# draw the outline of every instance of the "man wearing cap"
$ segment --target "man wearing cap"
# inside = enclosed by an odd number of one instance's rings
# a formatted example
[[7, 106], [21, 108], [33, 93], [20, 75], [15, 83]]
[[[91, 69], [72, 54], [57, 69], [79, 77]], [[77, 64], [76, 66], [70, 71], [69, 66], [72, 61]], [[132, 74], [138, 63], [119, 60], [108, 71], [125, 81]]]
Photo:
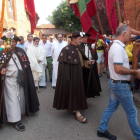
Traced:
[[83, 33], [78, 31], [77, 31], [72, 34], [71, 39], [72, 39], [71, 43], [67, 46], [63, 48], [59, 56], [58, 61], [59, 62], [58, 75], [56, 88], [54, 100], [53, 107], [59, 110], [62, 110], [67, 109], [67, 110], [76, 114], [75, 119], [82, 123], [88, 122], [87, 121], [87, 119], [82, 116], [79, 110], [83, 110], [87, 109], [86, 95], [85, 92], [82, 67], [89, 67], [89, 64], [91, 64], [94, 62], [91, 60], [89, 61], [84, 54], [78, 47], [81, 43], [83, 35]]
[[[19, 131], [23, 131], [25, 130], [25, 126], [21, 123], [21, 114], [26, 114], [24, 115], [29, 116], [29, 112], [32, 113], [39, 111], [39, 103], [33, 79], [29, 61], [27, 56], [24, 50], [18, 47], [16, 47], [17, 42], [21, 40], [16, 36], [13, 36], [9, 39], [8, 43], [10, 45], [7, 45], [8, 49], [6, 53], [5, 50], [0, 51], [0, 76], [1, 80], [0, 85], [0, 102], [1, 100], [0, 104], [0, 124], [6, 124], [8, 120], [8, 122], [12, 123], [15, 128]], [[8, 39], [6, 36], [3, 36], [2, 39], [7, 41]], [[5, 75], [5, 83], [3, 83], [4, 77]], [[4, 87], [4, 91], [3, 93], [3, 89]]]
[[[88, 98], [89, 97], [93, 97], [100, 96], [100, 93], [98, 92], [101, 92], [101, 87], [98, 75], [97, 64], [96, 62], [98, 58], [96, 50], [96, 48], [94, 48], [94, 53], [92, 53], [92, 46], [89, 42], [88, 44], [88, 39], [91, 35], [85, 32], [83, 33], [84, 35], [82, 39], [82, 44], [79, 46], [83, 52], [89, 60], [94, 60], [94, 64], [92, 69], [91, 76], [90, 75], [90, 71], [91, 67], [90, 69], [85, 67], [83, 69], [83, 74], [84, 80], [85, 90]], [[90, 82], [89, 80], [90, 77]]]
[[54, 41], [52, 47], [52, 53], [53, 63], [52, 61], [53, 66], [53, 70], [52, 83], [52, 87], [55, 88], [56, 86], [57, 77], [58, 69], [58, 63], [60, 63], [56, 60], [58, 60], [58, 57], [62, 49], [66, 46], [67, 46], [67, 42], [63, 41], [63, 35], [62, 34], [58, 34], [57, 39], [57, 41]]
[[39, 43], [40, 39], [38, 37], [34, 37], [33, 40], [33, 45], [29, 46], [27, 51], [27, 55], [29, 59], [32, 72], [35, 83], [35, 85], [36, 87], [41, 86], [41, 87], [46, 88], [46, 83], [45, 68], [47, 66], [46, 55], [45, 50], [42, 45], [39, 45]]

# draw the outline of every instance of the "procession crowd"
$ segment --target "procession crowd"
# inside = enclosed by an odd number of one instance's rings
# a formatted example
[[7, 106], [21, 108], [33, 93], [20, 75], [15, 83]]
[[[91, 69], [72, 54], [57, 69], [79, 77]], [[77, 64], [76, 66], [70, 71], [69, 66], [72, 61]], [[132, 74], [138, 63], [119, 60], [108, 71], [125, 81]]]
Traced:
[[100, 92], [102, 92], [100, 81], [103, 75], [103, 71], [109, 69], [108, 77], [110, 77], [108, 84], [110, 91], [110, 96], [109, 103], [103, 115], [97, 134], [100, 137], [104, 137], [111, 140], [115, 140], [118, 138], [108, 132], [108, 123], [112, 115], [117, 109], [120, 103], [122, 105], [126, 113], [129, 125], [133, 133], [134, 137], [138, 140], [140, 140], [140, 128], [137, 119], [137, 112], [133, 102], [133, 97], [130, 85], [131, 74], [137, 78], [138, 82], [140, 78], [140, 70], [135, 70], [131, 68], [132, 64], [134, 36], [130, 36], [133, 34], [139, 36], [140, 32], [135, 30], [124, 24], [120, 24], [116, 31], [116, 35], [107, 37], [105, 34], [102, 39], [96, 39], [95, 43], [91, 44], [88, 41], [91, 35], [89, 33], [76, 31], [72, 33], [68, 40], [64, 40], [63, 34], [58, 34], [56, 38], [51, 36], [49, 41], [47, 39], [47, 35], [43, 34], [41, 39], [30, 34], [27, 35], [27, 41], [24, 41], [24, 37], [14, 35], [10, 38], [7, 38], [8, 34], [13, 34], [10, 30], [0, 40], [1, 46], [3, 41], [6, 43], [5, 48], [0, 47], [0, 69], [1, 73], [0, 76], [1, 80], [0, 85], [0, 124], [6, 124], [6, 122], [11, 122], [16, 130], [20, 131], [24, 131], [25, 127], [21, 122], [21, 114], [25, 114], [28, 118], [29, 113], [36, 113], [41, 105], [39, 102], [37, 92], [41, 88], [45, 88], [47, 87], [46, 83], [49, 78], [55, 93], [54, 96], [53, 107], [59, 110], [67, 110], [70, 112], [75, 114], [75, 119], [81, 123], [87, 123], [87, 118], [81, 114], [81, 110], [84, 110], [88, 108], [87, 102], [87, 98], [96, 98], [100, 96]]

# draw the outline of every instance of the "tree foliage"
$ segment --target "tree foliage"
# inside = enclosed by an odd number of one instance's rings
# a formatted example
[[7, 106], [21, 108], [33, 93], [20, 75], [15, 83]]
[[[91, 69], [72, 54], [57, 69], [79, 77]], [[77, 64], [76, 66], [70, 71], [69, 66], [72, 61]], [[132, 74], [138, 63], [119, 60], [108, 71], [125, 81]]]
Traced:
[[81, 31], [82, 29], [80, 21], [78, 17], [76, 17], [74, 13], [72, 8], [69, 6], [68, 1], [69, 0], [64, 0], [66, 1], [62, 1], [62, 3], [53, 11], [52, 16], [49, 15], [47, 19], [49, 21], [51, 21], [49, 22], [57, 27], [55, 28], [63, 28], [71, 32], [72, 33], [74, 31], [79, 31], [77, 30]]

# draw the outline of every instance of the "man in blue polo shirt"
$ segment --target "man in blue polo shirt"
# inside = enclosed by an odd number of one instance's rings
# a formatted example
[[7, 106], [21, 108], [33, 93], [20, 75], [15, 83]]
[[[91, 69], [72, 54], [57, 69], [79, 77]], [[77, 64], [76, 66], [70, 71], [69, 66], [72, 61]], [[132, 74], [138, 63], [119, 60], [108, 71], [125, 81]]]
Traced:
[[16, 46], [21, 48], [24, 49], [24, 37], [23, 36], [19, 36], [20, 40], [21, 40]]
[[130, 74], [131, 75], [135, 75], [135, 76], [140, 79], [140, 70], [136, 70], [130, 69], [129, 64], [129, 60], [127, 54], [125, 50], [125, 45], [128, 41], [130, 37], [131, 33], [131, 28], [128, 26], [124, 24], [120, 26], [119, 26], [116, 32], [117, 37], [110, 49], [109, 54], [109, 59], [108, 61], [109, 63], [110, 79], [108, 83], [110, 90], [110, 96], [109, 103], [106, 109], [103, 114], [99, 129], [97, 133], [98, 136], [101, 137], [105, 137], [112, 140], [116, 140], [118, 138], [107, 131], [108, 127], [108, 123], [110, 119], [112, 114], [116, 111], [120, 103], [122, 106], [126, 113], [129, 125], [133, 133], [134, 137], [138, 140], [140, 140], [140, 129], [139, 125], [137, 121], [137, 112], [135, 106], [133, 102], [133, 96], [131, 90], [130, 92], [130, 87], [129, 82], [131, 78]]

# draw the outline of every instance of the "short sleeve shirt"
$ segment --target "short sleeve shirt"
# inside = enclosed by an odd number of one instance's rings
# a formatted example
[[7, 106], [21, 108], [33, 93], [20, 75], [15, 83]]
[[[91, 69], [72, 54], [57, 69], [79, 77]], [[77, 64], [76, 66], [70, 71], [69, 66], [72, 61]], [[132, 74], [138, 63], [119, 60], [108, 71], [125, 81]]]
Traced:
[[125, 44], [124, 44], [120, 41], [119, 40], [115, 40], [110, 49], [109, 54], [108, 62], [109, 64], [110, 78], [114, 80], [125, 80], [129, 81], [131, 78], [131, 76], [129, 75], [124, 75], [116, 73], [114, 69], [114, 65], [122, 65], [122, 66], [127, 68], [130, 69], [128, 56], [125, 49]]
[[[100, 39], [97, 41], [97, 46], [100, 47], [102, 46], [102, 41], [104, 40]], [[97, 50], [97, 52], [99, 52], [103, 53], [103, 50]]]

